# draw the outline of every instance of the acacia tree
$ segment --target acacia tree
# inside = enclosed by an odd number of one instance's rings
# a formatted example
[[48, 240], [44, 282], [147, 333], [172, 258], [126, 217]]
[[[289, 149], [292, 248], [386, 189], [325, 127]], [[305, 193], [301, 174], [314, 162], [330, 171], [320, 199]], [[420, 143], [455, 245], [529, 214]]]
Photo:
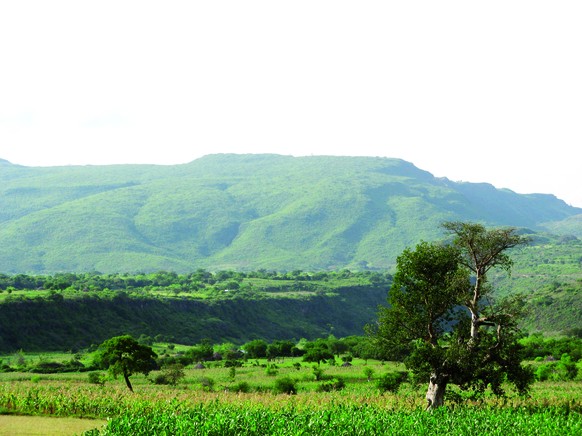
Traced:
[[487, 229], [482, 225], [473, 223], [455, 222], [444, 222], [443, 228], [454, 237], [453, 243], [461, 252], [461, 262], [472, 274], [474, 278], [472, 291], [465, 296], [464, 304], [471, 313], [471, 337], [473, 341], [477, 341], [481, 325], [495, 325], [495, 320], [489, 315], [483, 315], [483, 309], [489, 307], [488, 300], [492, 289], [487, 282], [487, 272], [494, 267], [499, 267], [509, 272], [513, 263], [505, 250], [528, 243], [528, 238], [519, 235], [514, 228]]
[[158, 368], [155, 359], [157, 355], [150, 346], [143, 345], [129, 335], [112, 337], [101, 344], [95, 361], [103, 368], [107, 368], [113, 376], [123, 375], [124, 379], [129, 390], [133, 393], [133, 389], [129, 377], [135, 373], [142, 373], [147, 376], [151, 370]]
[[490, 294], [491, 288], [486, 285], [486, 273], [494, 266], [510, 267], [511, 263], [504, 250], [526, 241], [516, 236], [514, 229], [488, 230], [479, 225], [460, 223], [445, 223], [445, 228], [457, 236], [451, 245], [422, 242], [413, 250], [407, 249], [397, 258], [397, 271], [388, 297], [389, 307], [380, 308], [378, 324], [368, 329], [379, 344], [389, 351], [406, 345], [410, 351], [405, 363], [417, 378], [428, 380], [427, 401], [430, 409], [442, 406], [447, 385], [451, 383], [481, 391], [490, 386], [495, 394], [503, 393], [501, 383], [506, 380], [512, 382], [521, 393], [525, 392], [532, 380], [531, 372], [520, 365], [517, 319], [520, 311], [520, 299], [514, 298], [493, 304]]

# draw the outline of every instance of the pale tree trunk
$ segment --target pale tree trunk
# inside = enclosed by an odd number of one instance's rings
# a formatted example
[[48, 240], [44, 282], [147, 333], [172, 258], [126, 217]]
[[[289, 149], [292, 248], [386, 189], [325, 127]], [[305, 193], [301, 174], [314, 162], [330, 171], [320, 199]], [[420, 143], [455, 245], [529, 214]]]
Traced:
[[472, 342], [476, 342], [478, 338], [479, 330], [479, 315], [471, 310], [471, 324], [470, 337]]
[[479, 330], [480, 325], [479, 320], [480, 316], [479, 311], [479, 301], [481, 298], [481, 291], [483, 278], [479, 270], [477, 270], [476, 275], [475, 283], [473, 291], [473, 297], [468, 306], [471, 313], [471, 342], [475, 342], [478, 340]]
[[444, 396], [448, 380], [447, 376], [440, 375], [433, 373], [431, 375], [426, 395], [427, 403], [427, 410], [435, 409], [444, 405]]

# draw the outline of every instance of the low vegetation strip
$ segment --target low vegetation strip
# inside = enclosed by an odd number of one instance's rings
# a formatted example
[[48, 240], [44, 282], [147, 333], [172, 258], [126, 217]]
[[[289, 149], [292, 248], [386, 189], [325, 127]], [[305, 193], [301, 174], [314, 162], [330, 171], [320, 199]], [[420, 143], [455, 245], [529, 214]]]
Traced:
[[536, 383], [530, 398], [510, 397], [499, 399], [486, 397], [477, 401], [452, 402], [450, 407], [437, 409], [430, 413], [425, 412], [420, 390], [409, 386], [397, 394], [359, 393], [355, 390], [321, 393], [303, 391], [295, 395], [276, 395], [270, 392], [246, 394], [220, 391], [210, 392], [189, 387], [175, 387], [141, 384], [134, 395], [124, 387], [121, 380], [111, 386], [95, 386], [71, 380], [66, 382], [4, 382], [0, 387], [0, 407], [7, 411], [35, 415], [49, 415], [65, 417], [91, 417], [109, 420], [106, 427], [89, 433], [93, 435], [150, 435], [155, 434], [178, 435], [361, 435], [408, 434], [567, 435], [582, 434], [582, 405], [579, 400], [580, 386], [578, 382]]
[[215, 403], [177, 413], [150, 413], [142, 415], [126, 414], [112, 420], [101, 434], [106, 435], [130, 434], [135, 435], [163, 434], [168, 435], [266, 435], [363, 435], [459, 434], [468, 435], [476, 434], [499, 435], [574, 435], [582, 432], [582, 416], [577, 413], [568, 413], [561, 409], [551, 408], [533, 411], [526, 408], [510, 409], [483, 409], [465, 408], [454, 410], [440, 409], [428, 414], [424, 410], [404, 411], [389, 411], [371, 406], [334, 406], [321, 410], [308, 411], [289, 408], [277, 411], [262, 407], [251, 408]]

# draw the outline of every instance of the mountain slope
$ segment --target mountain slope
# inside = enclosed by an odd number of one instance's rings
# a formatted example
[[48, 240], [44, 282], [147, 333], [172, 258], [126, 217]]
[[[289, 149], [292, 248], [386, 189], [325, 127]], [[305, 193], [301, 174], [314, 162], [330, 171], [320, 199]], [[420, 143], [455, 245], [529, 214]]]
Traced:
[[[255, 270], [261, 268], [281, 270], [344, 268], [392, 268], [400, 251], [422, 239], [433, 240], [441, 235], [439, 224], [445, 220], [481, 221], [489, 225], [509, 225], [537, 230], [566, 228], [570, 234], [579, 234], [581, 209], [572, 207], [550, 195], [521, 195], [486, 184], [457, 183], [435, 177], [400, 159], [319, 156], [295, 157], [272, 155], [210, 155], [185, 165], [165, 166], [146, 165], [82, 166], [41, 168], [23, 167], [0, 160], [0, 272], [50, 273], [60, 271], [146, 271], [161, 270], [190, 271], [197, 268]], [[569, 225], [559, 225], [566, 219]]]

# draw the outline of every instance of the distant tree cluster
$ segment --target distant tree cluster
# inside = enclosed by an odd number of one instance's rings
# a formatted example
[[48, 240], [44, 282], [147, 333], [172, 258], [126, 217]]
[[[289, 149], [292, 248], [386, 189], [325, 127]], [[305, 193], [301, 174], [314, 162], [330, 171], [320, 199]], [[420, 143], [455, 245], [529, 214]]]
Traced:
[[539, 333], [532, 334], [520, 340], [523, 350], [523, 357], [530, 360], [539, 359], [558, 359], [567, 352], [574, 361], [578, 361], [582, 360], [582, 338], [576, 334], [578, 330], [573, 330], [568, 336], [560, 337], [545, 337]]
[[325, 272], [323, 271], [310, 273], [297, 270], [292, 272], [279, 272], [263, 270], [252, 272], [223, 271], [211, 272], [201, 269], [188, 274], [179, 274], [169, 271], [160, 271], [153, 273], [139, 273], [135, 274], [121, 273], [112, 274], [88, 273], [59, 273], [51, 276], [18, 274], [14, 275], [0, 274], [0, 291], [11, 290], [48, 290], [61, 291], [71, 289], [80, 291], [97, 292], [106, 290], [119, 291], [169, 289], [177, 293], [184, 292], [193, 292], [205, 287], [217, 285], [224, 289], [237, 290], [244, 279], [266, 279], [276, 281], [293, 281], [295, 289], [308, 289], [309, 282], [322, 281], [335, 281], [349, 278], [358, 279], [365, 283], [373, 285], [390, 284], [391, 274], [373, 271], [366, 271], [354, 272], [347, 270]]
[[[321, 338], [311, 341], [304, 339], [299, 341], [285, 340], [276, 340], [269, 343], [262, 339], [255, 339], [238, 346], [232, 343], [212, 344], [210, 340], [206, 339], [190, 347], [187, 351], [176, 354], [158, 357], [159, 366], [178, 363], [185, 366], [198, 363], [224, 361], [225, 362], [239, 360], [245, 361], [257, 359], [275, 360], [290, 357], [302, 357], [305, 362], [319, 363], [332, 360], [335, 364], [336, 357], [349, 362], [353, 357], [365, 359], [382, 359], [383, 357], [374, 346], [372, 339], [367, 336], [351, 336], [339, 339], [332, 335], [325, 338]], [[149, 339], [145, 338], [145, 343], [149, 343]], [[144, 343], [143, 338], [139, 341]]]

